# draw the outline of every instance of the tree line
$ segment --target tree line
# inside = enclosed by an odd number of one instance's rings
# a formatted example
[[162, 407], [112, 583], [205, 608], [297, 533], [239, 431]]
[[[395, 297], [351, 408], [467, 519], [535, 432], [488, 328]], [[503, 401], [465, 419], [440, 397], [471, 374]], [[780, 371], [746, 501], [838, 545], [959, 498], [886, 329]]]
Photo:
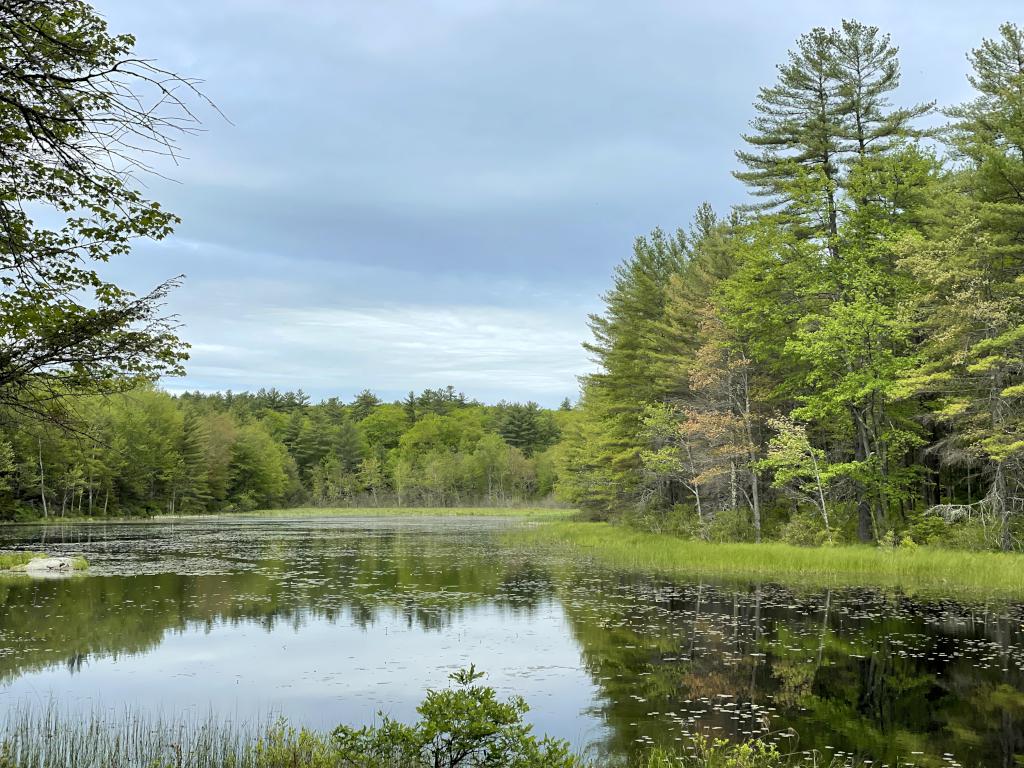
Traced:
[[411, 394], [401, 402], [384, 403], [367, 390], [346, 404], [335, 397], [313, 405], [305, 393], [262, 390], [255, 393], [186, 393], [176, 396], [147, 386], [124, 394], [76, 398], [73, 427], [8, 414], [0, 433], [0, 515], [7, 517], [190, 514], [300, 505], [511, 505], [550, 496], [556, 479], [552, 449], [571, 414], [566, 403], [559, 412], [541, 408], [535, 403], [500, 403], [491, 407], [469, 400], [451, 387]]
[[973, 99], [953, 107], [894, 103], [901, 76], [898, 50], [887, 34], [854, 20], [833, 29], [817, 28], [801, 36], [778, 69], [777, 81], [760, 89], [735, 176], [747, 186], [753, 201], [721, 217], [704, 204], [687, 230], [637, 238], [632, 256], [616, 269], [603, 312], [589, 318], [594, 340], [586, 345], [600, 369], [583, 379], [581, 416], [567, 435], [558, 490], [566, 500], [603, 513], [638, 515], [650, 525], [677, 528], [704, 536], [758, 540], [774, 535], [800, 542], [848, 539], [920, 542], [960, 537], [981, 546], [1017, 547], [1024, 494], [1024, 30], [1010, 22], [968, 54]]
[[705, 538], [934, 542], [1015, 548], [1024, 515], [1024, 31], [1009, 22], [969, 53], [973, 98], [954, 106], [894, 103], [901, 76], [898, 50], [887, 34], [855, 20], [803, 34], [756, 99], [737, 174], [755, 201], [721, 216], [702, 205], [688, 230], [642, 236], [616, 272], [602, 312], [590, 318], [597, 372], [582, 378], [581, 407], [565, 414], [527, 405], [480, 406], [449, 390], [429, 391], [397, 403], [327, 401], [313, 405], [298, 392], [171, 396], [151, 388], [161, 376], [181, 374], [188, 353], [163, 305], [176, 277], [139, 296], [103, 278], [103, 264], [130, 253], [136, 238], [166, 238], [179, 220], [140, 192], [149, 157], [177, 155], [176, 138], [197, 128], [196, 105], [208, 105], [193, 80], [163, 70], [136, 52], [132, 35], [110, 35], [104, 21], [85, 0], [2, 0], [0, 9], [0, 353], [0, 505], [5, 515], [217, 510], [294, 503], [500, 504], [555, 494], [579, 507]]

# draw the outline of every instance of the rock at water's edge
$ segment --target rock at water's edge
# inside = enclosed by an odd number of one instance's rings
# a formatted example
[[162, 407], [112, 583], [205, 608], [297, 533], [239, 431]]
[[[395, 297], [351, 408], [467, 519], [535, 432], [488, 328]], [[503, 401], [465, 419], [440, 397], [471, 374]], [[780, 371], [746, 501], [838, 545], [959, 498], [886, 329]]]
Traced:
[[73, 571], [75, 559], [71, 557], [44, 557], [34, 559], [30, 561], [24, 566], [24, 570], [28, 572], [61, 573]]

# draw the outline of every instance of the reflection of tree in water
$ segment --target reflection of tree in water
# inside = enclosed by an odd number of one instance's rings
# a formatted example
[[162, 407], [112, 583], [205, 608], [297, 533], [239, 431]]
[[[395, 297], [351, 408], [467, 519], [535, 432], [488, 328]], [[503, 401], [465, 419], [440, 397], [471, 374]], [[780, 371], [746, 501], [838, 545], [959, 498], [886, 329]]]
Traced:
[[[611, 727], [607, 750], [614, 752], [653, 742], [673, 744], [690, 732], [707, 729], [716, 736], [756, 736], [769, 722], [773, 738], [800, 750], [817, 749], [826, 754], [841, 752], [895, 764], [898, 756], [920, 765], [944, 765], [943, 752], [953, 752], [964, 766], [1009, 766], [1021, 763], [1024, 715], [1024, 667], [1018, 607], [992, 612], [947, 602], [916, 602], [903, 597], [851, 590], [800, 597], [777, 587], [724, 588], [705, 585], [674, 585], [637, 577], [608, 579], [601, 588], [577, 589], [580, 576], [569, 572], [560, 578], [567, 613], [587, 668], [604, 693], [599, 713]], [[798, 737], [783, 738], [780, 731], [792, 726]]]
[[440, 537], [391, 532], [371, 537], [346, 536], [342, 547], [336, 539], [266, 537], [260, 544], [246, 543], [246, 569], [215, 575], [142, 574], [128, 577], [99, 575], [63, 580], [34, 581], [24, 577], [0, 579], [0, 682], [58, 663], [74, 674], [93, 656], [143, 653], [159, 644], [167, 631], [178, 632], [197, 626], [210, 630], [217, 624], [252, 623], [269, 631], [284, 621], [297, 630], [311, 617], [334, 622], [344, 620], [366, 629], [386, 613], [424, 630], [442, 630], [470, 609], [484, 604], [519, 614], [529, 614], [552, 595], [553, 588], [546, 575], [521, 556], [496, 556], [494, 552], [465, 550], [454, 556], [452, 546]]
[[[847, 590], [800, 595], [774, 586], [727, 587], [705, 584], [680, 584], [573, 564], [558, 564], [502, 546], [490, 532], [439, 534], [426, 528], [376, 526], [340, 532], [299, 525], [279, 524], [192, 534], [187, 527], [163, 538], [112, 527], [109, 541], [73, 546], [96, 554], [97, 569], [126, 574], [56, 581], [0, 579], [0, 681], [57, 663], [74, 672], [96, 654], [142, 653], [160, 643], [166, 632], [249, 622], [270, 630], [282, 622], [298, 628], [311, 617], [368, 626], [386, 615], [427, 631], [441, 630], [478, 605], [527, 615], [558, 595], [588, 672], [603, 693], [595, 712], [610, 726], [606, 749], [620, 753], [652, 740], [677, 745], [685, 733], [709, 727], [715, 735], [747, 736], [791, 726], [800, 734], [796, 748], [846, 752], [893, 764], [899, 754], [922, 766], [940, 766], [942, 752], [953, 752], [964, 766], [1011, 766], [1024, 750], [1024, 662], [1020, 607], [974, 608], [948, 601], [921, 601], [870, 591]], [[145, 572], [145, 566], [168, 562], [189, 575]]]

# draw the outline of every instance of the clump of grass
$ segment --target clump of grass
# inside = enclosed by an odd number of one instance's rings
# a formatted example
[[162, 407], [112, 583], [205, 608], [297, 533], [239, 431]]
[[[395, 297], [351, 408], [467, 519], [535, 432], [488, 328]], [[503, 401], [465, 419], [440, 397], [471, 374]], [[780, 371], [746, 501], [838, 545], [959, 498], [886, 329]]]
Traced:
[[0, 552], [0, 570], [9, 570], [26, 564], [30, 561], [34, 559], [47, 556], [45, 554], [36, 552], [22, 552]]
[[511, 534], [526, 541], [568, 546], [610, 566], [675, 575], [750, 578], [804, 586], [866, 586], [899, 587], [912, 592], [934, 591], [953, 592], [963, 591], [1014, 596], [1024, 595], [1024, 555], [1011, 553], [971, 552], [922, 547], [907, 549], [866, 546], [799, 547], [782, 543], [711, 543], [637, 531], [606, 523], [584, 522], [553, 522]]
[[105, 768], [112, 766], [147, 768], [264, 768], [251, 761], [246, 762], [247, 745], [255, 742], [256, 734], [246, 729], [218, 719], [173, 721], [126, 712], [121, 716], [113, 717], [94, 712], [83, 717], [61, 712], [55, 706], [18, 708], [8, 712], [0, 727], [0, 768]]

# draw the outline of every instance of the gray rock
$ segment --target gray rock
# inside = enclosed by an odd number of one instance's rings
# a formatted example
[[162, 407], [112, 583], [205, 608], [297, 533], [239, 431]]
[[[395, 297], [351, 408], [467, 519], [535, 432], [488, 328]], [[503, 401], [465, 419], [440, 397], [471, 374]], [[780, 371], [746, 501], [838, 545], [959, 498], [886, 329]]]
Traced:
[[41, 558], [36, 558], [28, 562], [24, 567], [26, 572], [49, 573], [71, 573], [74, 569], [74, 558], [68, 557], [45, 557]]

